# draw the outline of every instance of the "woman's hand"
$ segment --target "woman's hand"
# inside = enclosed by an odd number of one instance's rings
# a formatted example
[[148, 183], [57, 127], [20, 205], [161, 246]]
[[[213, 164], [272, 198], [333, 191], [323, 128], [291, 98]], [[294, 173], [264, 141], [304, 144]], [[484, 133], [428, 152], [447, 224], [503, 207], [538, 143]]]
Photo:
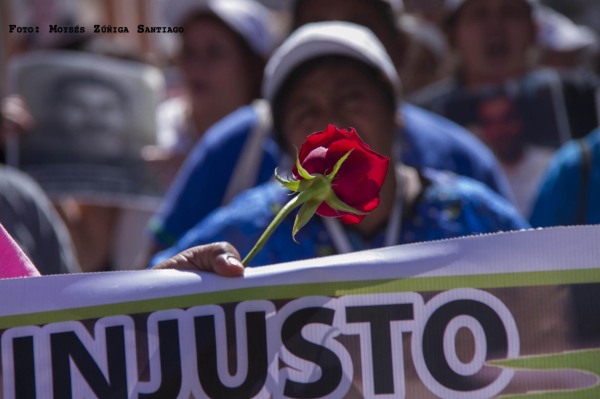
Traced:
[[232, 277], [243, 276], [244, 270], [239, 253], [232, 245], [226, 242], [219, 242], [210, 244], [193, 247], [182, 252], [168, 259], [153, 267], [153, 269], [166, 269], [195, 270], [213, 272], [221, 276]]

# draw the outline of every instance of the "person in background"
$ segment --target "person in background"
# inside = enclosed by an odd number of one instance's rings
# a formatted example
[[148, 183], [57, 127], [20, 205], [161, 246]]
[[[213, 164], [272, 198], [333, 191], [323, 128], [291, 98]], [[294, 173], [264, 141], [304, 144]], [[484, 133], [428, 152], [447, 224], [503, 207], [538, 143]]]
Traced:
[[0, 166], [0, 222], [29, 257], [43, 275], [50, 274], [81, 272], [73, 247], [69, 233], [63, 222], [45, 193], [33, 179], [21, 171], [8, 166]]
[[[143, 232], [151, 211], [133, 206], [125, 208], [120, 206], [92, 204], [72, 198], [52, 199], [70, 234], [81, 271], [97, 271], [115, 268], [123, 269], [132, 268], [139, 251], [145, 251], [147, 240]], [[116, 35], [109, 36], [93, 33], [93, 26], [89, 26], [84, 33], [49, 33], [47, 28], [35, 33], [14, 36], [17, 42], [11, 56], [17, 57], [26, 53], [55, 50], [94, 54], [127, 61], [150, 64], [152, 59]], [[95, 149], [109, 145], [104, 149], [116, 156], [115, 145], [121, 149], [125, 147], [120, 140], [103, 140], [101, 130], [118, 128], [129, 115], [129, 110], [126, 105], [119, 102], [119, 109], [115, 109], [114, 95], [105, 90], [103, 96], [97, 96], [98, 92], [90, 87], [95, 82], [90, 82], [86, 89], [75, 89], [66, 83], [64, 87], [70, 93], [77, 92], [70, 103], [61, 108], [71, 115], [71, 127], [97, 133], [94, 145], [86, 145], [85, 149]], [[10, 136], [9, 145], [18, 136], [25, 140], [36, 123], [46, 126], [47, 120], [33, 120], [23, 99], [15, 96], [8, 96], [3, 99], [3, 114], [10, 116], [7, 128], [1, 134]], [[79, 8], [58, 2], [50, 6], [53, 11], [50, 15], [40, 15], [49, 18], [48, 22], [66, 28], [85, 25]], [[44, 108], [58, 117], [59, 110], [52, 107], [62, 105], [52, 97]], [[29, 26], [36, 26], [33, 19], [23, 24]], [[80, 134], [74, 140], [86, 139], [84, 134]], [[37, 12], [29, 14], [32, 18]], [[18, 164], [14, 160], [9, 164]]]
[[[273, 55], [265, 70], [263, 96], [275, 105], [273, 112], [278, 141], [289, 157], [293, 157], [294, 148], [299, 148], [311, 132], [320, 130], [330, 122], [342, 127], [355, 127], [373, 150], [391, 159], [380, 194], [380, 205], [357, 225], [345, 226], [335, 219], [314, 217], [295, 236], [301, 245], [296, 244], [291, 237], [293, 218], [287, 218], [249, 265], [257, 266], [406, 243], [525, 228], [529, 226], [509, 203], [480, 183], [452, 174], [402, 165], [394, 148], [401, 144], [395, 132], [399, 122], [396, 113], [400, 82], [395, 68], [381, 43], [367, 28], [344, 22], [322, 22], [304, 25], [296, 30]], [[241, 253], [247, 253], [273, 218], [273, 211], [280, 209], [289, 199], [288, 191], [272, 181], [243, 193], [228, 205], [214, 212], [188, 232], [175, 246], [158, 254], [151, 263], [156, 264], [186, 249], [199, 245], [222, 241], [230, 242]]]
[[[40, 268], [33, 273], [54, 274], [81, 272], [80, 267], [68, 229], [45, 192], [30, 176], [10, 166], [0, 164], [0, 247], [3, 252], [0, 257], [7, 268], [16, 259], [28, 258], [19, 254], [24, 251]], [[26, 104], [20, 96], [13, 95], [2, 98], [0, 111], [0, 145], [5, 150], [5, 145], [14, 141], [18, 135], [25, 134], [32, 126], [34, 122]], [[16, 275], [5, 268], [0, 273], [4, 277]], [[25, 275], [29, 275], [29, 271], [34, 270], [28, 266], [31, 262], [24, 262]], [[21, 248], [16, 247], [13, 240], [17, 241]], [[2, 150], [2, 160], [7, 155]], [[17, 253], [12, 250], [18, 248]]]
[[169, 25], [182, 28], [176, 62], [181, 76], [183, 93], [164, 102], [159, 108], [157, 119], [158, 125], [159, 145], [146, 148], [144, 157], [156, 166], [157, 173], [161, 176], [163, 185], [167, 187], [191, 148], [199, 141], [210, 126], [238, 108], [251, 102], [259, 97], [261, 78], [265, 63], [276, 40], [271, 12], [255, 0], [170, 0], [165, 3], [165, 19]]
[[[171, 246], [210, 212], [229, 201], [240, 192], [270, 179], [281, 158], [281, 151], [274, 140], [270, 107], [249, 106], [241, 108], [217, 123], [205, 135], [203, 141], [196, 145], [173, 184], [168, 191], [159, 211], [150, 221], [149, 229], [155, 243], [154, 251]], [[403, 142], [401, 149], [403, 162], [409, 165], [424, 166], [456, 172], [483, 182], [502, 195], [509, 196], [510, 189], [493, 154], [478, 140], [462, 128], [437, 115], [402, 101], [399, 105], [398, 117], [403, 120], [402, 128], [398, 127], [395, 133]], [[297, 28], [309, 22], [330, 20], [351, 21], [371, 29], [384, 44], [398, 70], [402, 68], [403, 50], [393, 5], [384, 0], [296, 0], [292, 5], [292, 27]]]
[[[537, 227], [568, 226], [590, 224], [600, 224], [600, 128], [597, 128], [585, 137], [565, 144], [554, 156], [540, 186], [530, 219], [531, 225]], [[573, 300], [571, 312], [577, 327], [575, 332], [577, 340], [597, 343], [600, 336], [600, 322], [597, 317], [600, 312], [600, 284], [577, 284], [570, 287]]]
[[593, 74], [558, 72], [550, 69], [536, 68], [535, 55], [538, 49], [537, 27], [535, 15], [538, 5], [536, 0], [445, 0], [445, 7], [447, 11], [446, 26], [448, 41], [458, 62], [455, 73], [450, 77], [414, 93], [409, 100], [467, 127], [474, 122], [473, 110], [477, 99], [499, 93], [509, 93], [512, 97], [520, 99], [519, 106], [530, 122], [524, 131], [524, 137], [527, 142], [556, 148], [569, 139], [581, 137], [591, 131], [598, 124], [597, 97], [600, 80]]
[[594, 131], [582, 139], [572, 141], [564, 145], [556, 154], [552, 160], [539, 188], [530, 221], [533, 227], [544, 227], [589, 224], [600, 224], [600, 129], [595, 129]]
[[[8, 97], [4, 99], [29, 123], [16, 125], [11, 121], [7, 127], [9, 137], [20, 136], [18, 141], [41, 144], [29, 146], [30, 156], [22, 155], [14, 164], [47, 160], [58, 163], [78, 162], [82, 164], [99, 162], [109, 166], [108, 170], [118, 162], [121, 167], [134, 169], [128, 163], [129, 159], [141, 158], [125, 131], [130, 116], [132, 99], [127, 97], [126, 89], [102, 74], [89, 71], [58, 76], [48, 88], [48, 96], [43, 99], [41, 111], [35, 120], [29, 115], [27, 106], [20, 98]], [[79, 198], [64, 195], [59, 198], [53, 196], [51, 200], [68, 229], [77, 257], [77, 262], [82, 271], [100, 271], [114, 267], [131, 268], [133, 262], [121, 260], [136, 257], [135, 251], [144, 246], [143, 230], [150, 212], [135, 206], [125, 207], [105, 201], [101, 204]], [[123, 230], [128, 231], [126, 250], [117, 253], [118, 241]], [[94, 56], [94, 50], [83, 46], [78, 52], [83, 60], [87, 55]], [[110, 181], [114, 176], [108, 173], [97, 177]], [[44, 274], [44, 264], [33, 258], [40, 269]], [[124, 63], [132, 62], [135, 58], [131, 53]], [[114, 51], [100, 54], [114, 58]], [[85, 44], [99, 43], [90, 38]], [[19, 242], [20, 236], [8, 230]], [[57, 135], [46, 134], [51, 131]]]
[[453, 76], [414, 93], [410, 100], [445, 116], [468, 128], [490, 147], [502, 165], [520, 210], [525, 217], [529, 217], [537, 185], [554, 151], [564, 142], [574, 137], [581, 137], [598, 124], [597, 97], [600, 80], [592, 74], [571, 74], [547, 68], [536, 68], [534, 54], [538, 51], [541, 38], [537, 33], [537, 16], [541, 12], [536, 0], [446, 0], [447, 17], [446, 26], [448, 40], [459, 63]]
[[407, 96], [416, 91], [442, 78], [445, 72], [444, 69], [449, 55], [445, 37], [440, 29], [433, 24], [422, 18], [404, 14], [399, 18], [399, 28], [410, 38], [405, 58], [402, 78], [403, 88], [403, 93]]
[[[137, 256], [134, 252], [143, 245], [143, 230], [151, 210], [141, 201], [122, 201], [129, 187], [142, 187], [135, 195], [145, 188], [140, 165], [145, 166], [140, 157], [140, 148], [129, 120], [132, 116], [133, 100], [128, 86], [106, 71], [111, 67], [151, 68], [145, 64], [111, 59], [82, 51], [68, 55], [82, 64], [81, 68], [74, 72], [51, 75], [46, 91], [38, 104], [35, 122], [29, 131], [24, 132], [20, 140], [23, 149], [18, 164], [33, 176], [52, 194], [52, 201], [68, 228], [82, 270], [94, 272], [116, 268], [131, 268], [133, 262], [124, 259]], [[126, 239], [126, 251], [117, 253], [121, 232], [126, 229], [130, 232]], [[64, 179], [60, 184], [52, 184], [52, 176]], [[97, 68], [85, 68], [85, 62], [97, 63]], [[92, 191], [86, 193], [88, 181]], [[52, 57], [51, 52], [45, 52], [46, 57]], [[57, 56], [66, 54], [56, 51]], [[42, 270], [41, 263], [36, 262]]]

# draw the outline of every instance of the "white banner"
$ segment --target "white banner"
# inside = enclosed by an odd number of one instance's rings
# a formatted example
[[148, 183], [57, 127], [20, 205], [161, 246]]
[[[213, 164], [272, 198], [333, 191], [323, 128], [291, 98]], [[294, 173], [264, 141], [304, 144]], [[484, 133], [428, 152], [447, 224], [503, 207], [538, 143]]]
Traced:
[[590, 226], [499, 234], [401, 246], [246, 270], [244, 278], [224, 278], [210, 274], [170, 270], [98, 273], [8, 280], [0, 281], [0, 320], [3, 398], [232, 398], [404, 398], [450, 398], [529, 397], [528, 392], [570, 390], [568, 394], [555, 393], [537, 394], [536, 398], [600, 398], [598, 379], [600, 372], [600, 269], [600, 227]]

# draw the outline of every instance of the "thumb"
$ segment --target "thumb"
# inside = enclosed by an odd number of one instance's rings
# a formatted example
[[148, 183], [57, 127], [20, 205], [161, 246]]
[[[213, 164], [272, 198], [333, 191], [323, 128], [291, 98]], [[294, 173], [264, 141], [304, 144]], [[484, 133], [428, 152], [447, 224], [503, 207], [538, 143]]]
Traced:
[[153, 267], [153, 269], [181, 269], [205, 271], [213, 272], [219, 275], [231, 277], [243, 275], [244, 270], [239, 253], [230, 243], [224, 242], [218, 242], [190, 248], [172, 257]]

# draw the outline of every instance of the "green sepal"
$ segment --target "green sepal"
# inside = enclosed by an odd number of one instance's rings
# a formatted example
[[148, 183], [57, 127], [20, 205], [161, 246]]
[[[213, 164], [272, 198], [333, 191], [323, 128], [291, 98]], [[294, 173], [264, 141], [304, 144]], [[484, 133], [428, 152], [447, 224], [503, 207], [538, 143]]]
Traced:
[[316, 180], [317, 179], [313, 179], [311, 180], [300, 180], [299, 183], [299, 187], [298, 192], [301, 192], [309, 190], [312, 186], [313, 187]]
[[332, 172], [327, 175], [327, 178], [331, 181], [334, 179], [342, 165], [346, 160], [349, 156], [353, 149], [351, 149], [343, 156], [337, 161]]
[[295, 220], [292, 233], [292, 238], [297, 244], [298, 242], [295, 238], [295, 236], [301, 228], [305, 226], [315, 213], [317, 209], [321, 203], [319, 200], [311, 199], [302, 205], [297, 214]]
[[296, 165], [298, 172], [302, 178], [303, 178], [307, 180], [311, 180], [315, 178], [315, 176], [310, 174], [308, 171], [306, 171], [300, 163], [299, 158], [298, 150], [296, 148]]
[[332, 189], [325, 201], [332, 209], [345, 212], [352, 214], [359, 215], [365, 215], [369, 212], [363, 212], [351, 207], [338, 198]]
[[277, 170], [276, 168], [275, 171], [274, 175], [276, 180], [283, 186], [294, 192], [298, 192], [300, 188], [300, 181], [296, 180], [288, 180], [283, 178], [278, 175]]

